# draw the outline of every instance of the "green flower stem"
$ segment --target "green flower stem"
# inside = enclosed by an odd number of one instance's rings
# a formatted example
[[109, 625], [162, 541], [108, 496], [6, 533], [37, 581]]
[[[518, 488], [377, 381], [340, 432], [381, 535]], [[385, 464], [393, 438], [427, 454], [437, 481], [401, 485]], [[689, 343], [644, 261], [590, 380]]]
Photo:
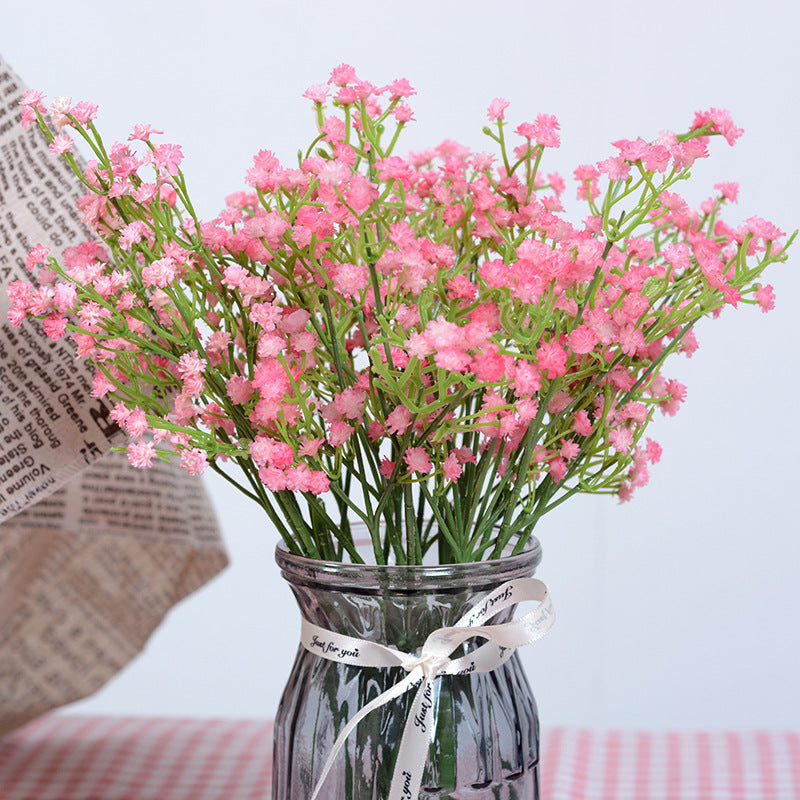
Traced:
[[498, 131], [496, 139], [500, 146], [504, 166], [508, 175], [514, 174], [509, 161], [503, 129], [504, 129], [504, 122], [499, 119], [496, 122]]
[[272, 494], [284, 517], [288, 521], [293, 532], [301, 539], [304, 549], [304, 555], [310, 558], [321, 559], [322, 555], [310, 536], [308, 525], [300, 514], [293, 497], [292, 493], [284, 491], [278, 492], [273, 492]]
[[[502, 507], [507, 488], [511, 479], [511, 469], [507, 470], [497, 483], [493, 483], [497, 474], [505, 452], [505, 443], [501, 442], [495, 454], [491, 455], [485, 453], [482, 457], [480, 463], [479, 478], [468, 518], [470, 521], [468, 529], [472, 532], [468, 545], [470, 549], [476, 548], [477, 542], [483, 540], [490, 535], [497, 519], [496, 508]], [[489, 484], [484, 490], [484, 481], [489, 476]], [[473, 528], [472, 521], [476, 508], [477, 512]]]
[[[464, 518], [462, 508], [461, 496], [455, 489], [455, 487], [452, 487], [452, 509], [451, 513], [453, 518], [452, 528], [461, 539], [459, 546], [460, 551], [464, 554], [467, 543], [467, 531], [464, 525]], [[451, 507], [449, 504], [445, 504], [445, 510], [449, 511]]]
[[406, 538], [406, 553], [408, 564], [421, 564], [421, 559], [420, 535], [416, 523], [416, 517], [414, 513], [412, 487], [410, 483], [403, 484], [404, 508]]
[[[303, 551], [298, 545], [295, 538], [290, 532], [279, 515], [274, 510], [260, 486], [260, 480], [257, 484], [249, 480], [255, 491], [250, 492], [230, 476], [216, 462], [212, 461], [210, 467], [232, 485], [241, 491], [247, 496], [253, 498], [265, 511], [289, 550], [296, 555], [304, 555]], [[250, 479], [248, 471], [242, 466], [244, 474]]]
[[323, 560], [332, 560], [334, 554], [333, 533], [336, 529], [326, 525], [320, 525], [322, 508], [309, 501], [309, 497], [294, 492], [285, 491], [276, 493], [280, 502], [290, 507], [296, 515], [305, 521], [302, 510], [298, 501], [298, 495], [306, 500], [306, 508], [309, 518], [308, 526], [309, 536]]
[[[348, 495], [336, 481], [331, 481], [331, 490], [339, 501], [343, 503], [358, 517], [364, 522], [372, 541], [373, 549], [377, 564], [385, 564], [385, 557], [376, 516], [368, 516]], [[354, 552], [354, 548], [347, 552]]]
[[[439, 563], [461, 563], [464, 559], [464, 554], [456, 539], [452, 517], [449, 521], [444, 518], [452, 512], [448, 504], [442, 504], [442, 508], [431, 494], [424, 480], [419, 485], [438, 524], [439, 528]], [[441, 560], [444, 554], [446, 560]], [[421, 563], [421, 555], [419, 563]]]
[[530, 464], [539, 435], [539, 430], [546, 410], [558, 384], [558, 379], [551, 381], [546, 397], [540, 400], [539, 408], [533, 423], [526, 433], [523, 439], [524, 445], [523, 454], [517, 467], [517, 476], [508, 502], [492, 557], [499, 558], [515, 532], [510, 529], [510, 522], [520, 498], [523, 484], [526, 480]]

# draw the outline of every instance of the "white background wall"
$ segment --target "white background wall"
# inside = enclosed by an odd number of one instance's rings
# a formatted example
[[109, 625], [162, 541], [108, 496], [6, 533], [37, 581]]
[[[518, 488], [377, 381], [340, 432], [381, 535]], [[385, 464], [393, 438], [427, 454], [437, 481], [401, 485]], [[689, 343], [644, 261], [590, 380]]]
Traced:
[[[0, 50], [31, 87], [101, 104], [101, 125], [110, 138], [125, 138], [135, 122], [152, 122], [185, 148], [185, 168], [202, 214], [213, 217], [228, 193], [240, 189], [253, 152], [270, 148], [288, 163], [311, 138], [313, 121], [302, 91], [344, 60], [375, 84], [406, 76], [418, 90], [405, 148], [418, 149], [450, 137], [482, 150], [486, 106], [495, 95], [510, 99], [509, 118], [521, 123], [544, 111], [560, 117], [563, 143], [546, 165], [569, 177], [574, 166], [612, 155], [611, 140], [687, 127], [698, 108], [727, 107], [747, 133], [733, 149], [715, 138], [712, 159], [695, 167], [695, 182], [684, 194], [699, 203], [720, 180], [739, 180], [742, 188], [732, 221], [759, 214], [790, 230], [800, 225], [797, 81], [800, 71], [796, 33], [800, 20], [795, 5], [769, 0], [751, 3], [674, 0], [667, 5], [607, 0], [603, 3], [403, 0], [394, 4], [353, 0], [336, 2], [102, 2], [5, 2], [0, 19]], [[658, 419], [651, 430], [665, 450], [648, 486], [627, 506], [602, 497], [577, 500], [551, 515], [539, 531], [546, 552], [539, 574], [550, 586], [560, 620], [552, 634], [523, 655], [544, 722], [656, 728], [800, 728], [800, 619], [798, 495], [798, 319], [800, 245], [788, 263], [772, 269], [778, 309], [766, 316], [748, 307], [698, 327], [699, 352], [666, 370], [689, 386], [688, 402], [676, 418]], [[233, 561], [227, 572], [173, 611], [141, 656], [100, 694], [71, 708], [82, 713], [272, 717], [291, 662], [267, 644], [275, 636], [295, 641], [299, 617], [271, 559], [276, 537], [257, 512], [216, 482], [208, 481]]]

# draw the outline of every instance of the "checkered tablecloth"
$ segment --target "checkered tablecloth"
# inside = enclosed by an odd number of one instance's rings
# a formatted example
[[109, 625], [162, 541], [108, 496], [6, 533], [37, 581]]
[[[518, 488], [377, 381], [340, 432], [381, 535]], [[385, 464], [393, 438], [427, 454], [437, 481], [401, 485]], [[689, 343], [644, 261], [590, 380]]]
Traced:
[[[0, 800], [264, 800], [269, 797], [272, 747], [270, 722], [61, 716], [53, 715], [31, 724], [0, 741]], [[791, 732], [687, 732], [665, 733], [598, 731], [576, 728], [554, 728], [543, 732], [542, 800], [800, 800], [800, 734]]]
[[800, 800], [800, 734], [793, 732], [759, 731], [747, 732], [640, 732], [597, 731], [577, 728], [557, 728], [544, 733], [541, 775], [543, 800]]

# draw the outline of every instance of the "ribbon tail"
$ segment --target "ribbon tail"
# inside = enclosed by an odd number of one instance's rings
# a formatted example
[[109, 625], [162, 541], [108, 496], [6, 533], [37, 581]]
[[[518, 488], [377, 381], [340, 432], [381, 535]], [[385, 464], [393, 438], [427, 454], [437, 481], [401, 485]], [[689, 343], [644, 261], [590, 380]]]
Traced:
[[424, 677], [409, 711], [397, 756], [390, 791], [387, 800], [414, 800], [418, 799], [431, 742], [435, 733], [436, 718], [433, 707], [433, 699], [434, 681]]
[[309, 800], [316, 800], [336, 757], [349, 735], [364, 717], [376, 709], [408, 691], [419, 680], [422, 673], [422, 668], [416, 668], [404, 679], [378, 696], [358, 711], [348, 722], [335, 741]]

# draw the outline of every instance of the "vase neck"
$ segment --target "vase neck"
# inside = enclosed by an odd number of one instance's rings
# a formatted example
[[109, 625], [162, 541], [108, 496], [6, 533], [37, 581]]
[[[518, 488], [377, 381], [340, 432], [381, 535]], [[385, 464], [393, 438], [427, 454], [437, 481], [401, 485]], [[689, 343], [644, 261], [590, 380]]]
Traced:
[[[407, 652], [417, 650], [433, 630], [452, 625], [485, 595], [506, 581], [532, 575], [542, 552], [535, 541], [536, 546], [512, 558], [466, 564], [405, 567], [338, 564], [297, 557], [280, 550], [276, 556], [284, 578], [288, 581], [297, 601], [300, 612], [309, 622], [337, 633], [392, 645]], [[514, 609], [510, 609], [503, 617], [494, 621], [501, 622], [511, 618]]]

